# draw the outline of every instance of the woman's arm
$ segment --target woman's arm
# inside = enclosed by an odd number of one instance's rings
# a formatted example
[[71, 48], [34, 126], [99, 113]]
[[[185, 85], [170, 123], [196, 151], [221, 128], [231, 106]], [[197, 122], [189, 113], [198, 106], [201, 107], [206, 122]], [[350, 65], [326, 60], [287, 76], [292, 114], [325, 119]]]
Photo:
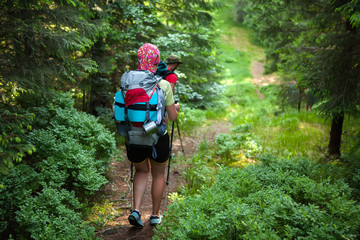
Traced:
[[169, 106], [166, 106], [166, 110], [168, 114], [168, 116], [171, 121], [175, 121], [178, 115], [178, 111], [180, 110], [180, 106], [179, 103], [175, 103], [177, 104], [173, 104]]

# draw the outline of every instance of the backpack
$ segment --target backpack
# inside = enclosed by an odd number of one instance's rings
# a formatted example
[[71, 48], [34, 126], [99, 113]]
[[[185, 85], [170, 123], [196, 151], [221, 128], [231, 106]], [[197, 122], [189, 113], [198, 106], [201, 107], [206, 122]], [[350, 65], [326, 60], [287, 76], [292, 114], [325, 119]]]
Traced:
[[160, 88], [158, 84], [161, 79], [155, 76], [149, 71], [137, 70], [135, 71], [129, 71], [124, 74], [121, 79], [121, 90], [115, 94], [114, 115], [117, 131], [121, 135], [127, 136], [126, 137], [127, 144], [130, 144], [146, 146], [154, 146], [157, 142], [160, 136], [164, 134], [166, 130], [166, 126], [164, 122], [165, 116], [165, 96], [164, 91]]
[[164, 79], [169, 75], [174, 73], [174, 72], [167, 69], [167, 64], [165, 62], [161, 61], [160, 62], [159, 64], [156, 72], [155, 75], [162, 77]]

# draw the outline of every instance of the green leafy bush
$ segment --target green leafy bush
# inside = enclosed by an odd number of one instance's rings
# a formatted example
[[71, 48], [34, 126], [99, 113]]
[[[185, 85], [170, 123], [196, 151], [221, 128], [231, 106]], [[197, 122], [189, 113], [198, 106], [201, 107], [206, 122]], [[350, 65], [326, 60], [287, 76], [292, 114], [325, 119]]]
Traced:
[[215, 145], [214, 147], [215, 151], [218, 156], [222, 157], [223, 163], [228, 165], [235, 161], [239, 160], [238, 156], [243, 155], [247, 158], [254, 158], [258, 154], [262, 152], [262, 148], [259, 144], [256, 138], [250, 131], [252, 128], [252, 124], [243, 124], [236, 127], [229, 133], [224, 134], [220, 134], [216, 137], [215, 141]]
[[25, 204], [21, 205], [16, 217], [20, 229], [29, 233], [30, 237], [34, 239], [94, 239], [94, 230], [95, 229], [85, 224], [80, 213], [75, 211], [80, 209], [81, 205], [75, 196], [74, 192], [69, 192], [65, 189], [59, 190], [45, 187], [37, 196], [31, 196], [27, 198]]
[[[343, 163], [339, 166], [342, 166], [344, 170], [343, 174], [346, 178], [346, 180], [353, 189], [354, 189], [353, 194], [355, 198], [359, 201], [360, 199], [360, 163], [359, 158], [360, 160], [360, 156], [359, 154], [355, 154], [351, 153], [353, 154], [346, 154], [342, 156], [342, 161]], [[334, 162], [334, 164], [339, 164], [339, 162]]]
[[260, 164], [255, 165], [240, 169], [221, 168], [213, 186], [209, 188], [203, 188], [200, 194], [178, 199], [171, 205], [164, 220], [164, 224], [158, 227], [154, 239], [355, 239], [359, 238], [360, 222], [360, 205], [351, 198], [352, 189], [342, 180], [337, 180], [328, 176], [327, 172], [337, 172], [336, 167], [327, 165], [323, 166], [304, 159], [296, 160], [277, 160], [270, 156], [265, 156]]
[[227, 159], [232, 159], [232, 150], [238, 147], [240, 147], [239, 146], [238, 142], [234, 140], [230, 134], [220, 134], [216, 137], [215, 142], [216, 146], [218, 149], [216, 152], [218, 155], [223, 156]]
[[73, 102], [69, 94], [56, 94], [51, 102], [38, 101], [44, 103], [37, 107], [28, 106], [28, 111], [33, 112], [36, 117], [33, 122], [34, 129], [23, 139], [37, 149], [33, 155], [27, 157], [19, 164], [10, 169], [9, 174], [0, 180], [4, 188], [0, 190], [0, 204], [7, 207], [0, 209], [0, 237], [8, 238], [10, 234], [17, 239], [94, 239], [94, 229], [83, 223], [81, 212], [85, 210], [88, 197], [100, 188], [107, 181], [104, 175], [115, 149], [115, 143], [114, 136], [103, 125], [99, 124], [95, 117], [78, 111], [72, 107]]

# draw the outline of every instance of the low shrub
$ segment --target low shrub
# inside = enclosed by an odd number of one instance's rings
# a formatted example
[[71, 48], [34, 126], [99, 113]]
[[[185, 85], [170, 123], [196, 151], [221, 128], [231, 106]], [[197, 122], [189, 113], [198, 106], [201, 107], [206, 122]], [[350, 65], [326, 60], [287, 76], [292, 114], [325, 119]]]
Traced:
[[351, 198], [352, 189], [342, 180], [338, 180], [327, 175], [327, 171], [337, 172], [336, 167], [327, 165], [316, 164], [309, 160], [303, 159], [278, 160], [270, 156], [265, 156], [260, 163], [244, 168], [221, 168], [213, 186], [204, 189], [197, 195], [193, 195], [183, 198], [179, 197], [169, 208], [162, 225], [157, 228], [154, 239], [358, 239], [360, 227], [360, 205]]
[[49, 187], [45, 187], [35, 196], [29, 196], [16, 214], [16, 219], [22, 232], [27, 232], [32, 239], [94, 239], [94, 233], [95, 229], [84, 222], [78, 210], [81, 210], [81, 205], [75, 196], [74, 192], [70, 192], [64, 189], [59, 190]]
[[82, 214], [86, 208], [89, 196], [99, 189], [107, 181], [104, 175], [113, 155], [115, 148], [114, 134], [110, 133], [95, 117], [78, 111], [73, 108], [73, 101], [69, 94], [56, 94], [51, 102], [33, 101], [41, 104], [37, 106], [28, 105], [27, 109], [36, 116], [33, 122], [33, 130], [24, 138], [25, 142], [32, 145], [37, 151], [30, 156], [26, 156], [23, 161], [10, 169], [8, 174], [3, 176], [0, 181], [0, 203], [2, 207], [0, 211], [0, 238], [7, 238], [11, 236], [17, 239], [95, 239], [94, 228], [83, 223]]
[[256, 138], [250, 131], [252, 128], [252, 124], [243, 124], [236, 127], [229, 133], [219, 134], [215, 140], [215, 144], [214, 148], [216, 155], [221, 157], [221, 160], [219, 162], [228, 166], [234, 164], [234, 162], [240, 161], [244, 158], [253, 158], [262, 152], [262, 148], [259, 144]]
[[359, 201], [360, 199], [360, 163], [359, 158], [360, 160], [360, 154], [354, 153], [350, 153], [348, 154], [344, 154], [342, 157], [342, 162], [336, 161], [332, 163], [334, 164], [342, 166], [344, 170], [343, 175], [346, 179], [346, 182], [354, 189], [353, 194], [355, 198]]

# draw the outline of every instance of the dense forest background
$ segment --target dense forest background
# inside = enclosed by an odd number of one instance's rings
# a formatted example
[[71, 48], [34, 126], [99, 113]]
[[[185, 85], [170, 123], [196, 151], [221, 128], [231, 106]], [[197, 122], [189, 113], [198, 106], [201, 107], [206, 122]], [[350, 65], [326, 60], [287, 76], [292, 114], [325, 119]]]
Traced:
[[[231, 122], [234, 127], [228, 134], [219, 134], [214, 143], [203, 142], [194, 156], [184, 162], [184, 177], [187, 183], [173, 198], [165, 223], [156, 230], [156, 239], [286, 239], [301, 238], [324, 239], [357, 239], [360, 234], [359, 216], [360, 140], [359, 122], [360, 78], [360, 0], [299, 1], [295, 0], [218, 1], [198, 0], [163, 1], [97, 0], [88, 1], [70, 0], [2, 0], [0, 4], [0, 17], [2, 25], [0, 32], [0, 142], [0, 237], [7, 239], [95, 239], [95, 226], [87, 221], [92, 196], [107, 182], [106, 172], [114, 156], [118, 156], [123, 139], [116, 135], [112, 117], [113, 94], [119, 89], [119, 79], [125, 71], [137, 68], [137, 50], [143, 43], [150, 42], [159, 47], [162, 60], [172, 54], [179, 55], [184, 63], [178, 71], [179, 81], [176, 87], [176, 96], [183, 105], [178, 121], [189, 136], [208, 119]], [[252, 76], [248, 69], [254, 60], [263, 62], [266, 74], [274, 74], [277, 80], [276, 84], [255, 86], [247, 80]], [[317, 100], [312, 112], [304, 112], [304, 105], [310, 91]], [[245, 34], [252, 41], [251, 46], [240, 45]], [[257, 48], [265, 49], [265, 53], [258, 53]]]

